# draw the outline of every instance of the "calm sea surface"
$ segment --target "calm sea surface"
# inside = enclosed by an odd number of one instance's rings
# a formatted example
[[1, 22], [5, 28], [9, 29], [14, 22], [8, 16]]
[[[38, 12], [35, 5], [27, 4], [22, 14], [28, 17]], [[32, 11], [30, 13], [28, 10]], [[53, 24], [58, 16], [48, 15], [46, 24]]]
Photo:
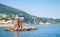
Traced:
[[13, 32], [5, 31], [5, 29], [4, 28], [0, 28], [0, 37], [60, 37], [60, 24], [51, 24], [47, 25], [49, 24], [45, 24], [43, 25], [32, 25], [35, 26], [37, 29], [38, 27], [38, 30], [30, 31], [25, 31]]

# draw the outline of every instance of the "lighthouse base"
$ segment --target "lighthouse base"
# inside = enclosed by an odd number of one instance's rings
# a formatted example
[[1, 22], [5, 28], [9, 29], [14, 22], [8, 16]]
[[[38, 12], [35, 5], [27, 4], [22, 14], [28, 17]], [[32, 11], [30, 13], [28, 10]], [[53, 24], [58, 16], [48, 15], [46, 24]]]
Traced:
[[23, 27], [22, 29], [20, 28], [9, 28], [5, 30], [9, 31], [26, 31], [37, 30], [37, 28], [33, 27], [29, 27], [31, 26], [27, 27]]

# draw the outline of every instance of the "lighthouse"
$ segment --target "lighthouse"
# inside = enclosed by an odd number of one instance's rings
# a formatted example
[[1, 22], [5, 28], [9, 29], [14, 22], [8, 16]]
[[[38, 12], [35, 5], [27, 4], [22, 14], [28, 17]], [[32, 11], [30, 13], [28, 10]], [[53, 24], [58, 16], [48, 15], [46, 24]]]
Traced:
[[19, 20], [19, 16], [17, 14], [15, 17], [15, 25], [14, 23], [15, 29], [18, 29], [20, 27]]
[[14, 25], [16, 30], [20, 28], [22, 31], [22, 22], [24, 18], [25, 17], [19, 17], [17, 14], [15, 17], [15, 24]]
[[19, 18], [16, 14], [15, 21], [15, 25], [18, 25], [19, 21]]

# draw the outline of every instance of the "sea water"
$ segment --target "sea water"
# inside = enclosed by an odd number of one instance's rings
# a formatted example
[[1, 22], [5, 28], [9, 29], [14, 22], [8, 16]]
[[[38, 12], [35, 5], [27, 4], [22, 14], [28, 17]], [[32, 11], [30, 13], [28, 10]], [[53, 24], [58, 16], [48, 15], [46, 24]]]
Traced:
[[35, 25], [34, 24], [31, 26], [34, 26], [38, 29], [36, 30], [32, 31], [34, 30], [30, 31], [17, 31], [19, 32], [15, 31], [16, 32], [5, 31], [5, 28], [0, 28], [0, 37], [60, 37], [60, 24], [41, 24], [43, 25], [39, 24]]

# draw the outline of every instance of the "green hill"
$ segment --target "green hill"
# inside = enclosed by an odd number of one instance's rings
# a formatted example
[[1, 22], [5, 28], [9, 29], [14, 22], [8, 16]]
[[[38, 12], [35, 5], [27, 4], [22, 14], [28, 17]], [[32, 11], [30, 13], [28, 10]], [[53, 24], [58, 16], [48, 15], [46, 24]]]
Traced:
[[20, 17], [24, 17], [24, 21], [26, 22], [35, 23], [40, 24], [38, 23], [42, 21], [44, 23], [48, 22], [53, 23], [60, 23], [60, 19], [47, 18], [34, 16], [27, 13], [25, 11], [14, 8], [10, 7], [11, 6], [7, 6], [5, 5], [0, 3], [0, 20], [4, 19], [7, 20], [11, 20], [9, 19], [14, 20], [15, 15], [18, 15]]
[[[13, 8], [9, 6], [4, 5], [0, 3], [0, 14], [5, 15], [7, 15], [7, 17], [3, 18], [1, 19], [5, 19], [6, 18], [6, 19], [11, 18], [9, 19], [14, 19], [14, 16], [17, 15], [20, 17], [24, 17], [26, 22], [29, 21], [31, 22], [33, 20], [31, 16], [32, 15], [30, 15], [24, 11], [14, 8]], [[1, 18], [1, 17], [0, 16], [0, 18]]]

